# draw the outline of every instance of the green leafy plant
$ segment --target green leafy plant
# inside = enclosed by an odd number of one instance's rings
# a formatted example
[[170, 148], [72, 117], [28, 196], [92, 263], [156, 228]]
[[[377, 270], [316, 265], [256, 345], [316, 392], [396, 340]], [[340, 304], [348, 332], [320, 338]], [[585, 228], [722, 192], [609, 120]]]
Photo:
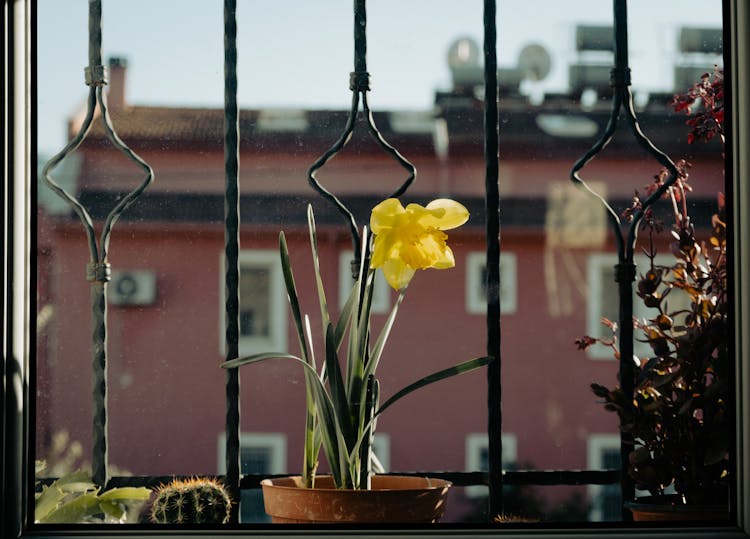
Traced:
[[[722, 193], [718, 198], [718, 212], [711, 218], [711, 233], [707, 242], [698, 240], [688, 212], [688, 163], [678, 162], [680, 177], [665, 195], [670, 201], [674, 216], [671, 250], [675, 260], [669, 265], [655, 264], [654, 236], [661, 231], [661, 223], [648, 211], [642, 224], [649, 232], [650, 244], [645, 253], [650, 261], [649, 269], [637, 281], [637, 295], [653, 313], [653, 317], [633, 321], [636, 330], [652, 350], [651, 357], [637, 358], [634, 395], [626, 395], [620, 387], [609, 388], [597, 383], [590, 385], [594, 394], [602, 399], [606, 410], [618, 413], [621, 431], [631, 434], [635, 442], [627, 470], [638, 488], [648, 490], [654, 495], [662, 495], [672, 485], [685, 504], [713, 503], [726, 498], [731, 469], [730, 454], [733, 421], [731, 417], [727, 260], [725, 202]], [[722, 139], [723, 97], [722, 72], [718, 68], [712, 81], [708, 73], [685, 96], [676, 96], [673, 104], [676, 110], [688, 109], [701, 96], [704, 109], [688, 120], [692, 140], [711, 140], [715, 134]], [[617, 341], [617, 323], [603, 320], [613, 333], [611, 338], [594, 338], [586, 336], [576, 341], [582, 350], [597, 342], [609, 346], [621, 362]], [[670, 297], [678, 291], [690, 300], [687, 308], [670, 308]], [[657, 189], [666, 178], [663, 170], [646, 190]], [[637, 195], [626, 215], [641, 206]]]
[[[56, 479], [49, 485], [42, 485], [40, 491], [35, 494], [35, 523], [82, 523], [91, 522], [124, 523], [130, 515], [137, 513], [141, 505], [150, 498], [151, 491], [144, 487], [130, 487], [116, 488], [103, 491], [92, 482], [87, 472], [77, 471]], [[36, 461], [36, 473], [43, 471], [46, 465], [43, 461]]]
[[150, 519], [153, 523], [164, 524], [225, 524], [230, 520], [232, 500], [221, 482], [207, 478], [192, 478], [185, 480], [175, 480], [157, 489], [150, 513]]
[[[424, 207], [410, 203], [405, 209], [397, 199], [387, 199], [373, 209], [370, 222], [373, 238], [365, 226], [363, 236], [362, 257], [357, 278], [337, 321], [332, 320], [328, 309], [320, 270], [315, 223], [312, 208], [308, 207], [308, 225], [323, 333], [323, 357], [319, 364], [313, 350], [309, 317], [301, 313], [284, 232], [279, 233], [280, 257], [291, 310], [297, 332], [301, 357], [289, 354], [270, 352], [234, 359], [221, 365], [226, 369], [273, 359], [291, 359], [303, 366], [306, 389], [306, 426], [302, 476], [305, 487], [314, 487], [321, 445], [337, 488], [362, 489], [369, 488], [369, 477], [381, 468], [372, 451], [372, 442], [378, 416], [397, 400], [421, 387], [480, 367], [490, 362], [490, 357], [476, 358], [426, 376], [402, 389], [380, 404], [380, 385], [375, 375], [398, 310], [404, 298], [406, 288], [417, 269], [454, 267], [455, 261], [443, 231], [458, 227], [468, 219], [468, 213], [463, 206], [452, 200], [438, 199]], [[388, 283], [398, 291], [398, 297], [377, 339], [371, 335], [370, 316], [375, 270], [381, 268]], [[343, 346], [345, 361], [339, 358]], [[372, 246], [372, 264], [368, 262]], [[348, 333], [348, 344], [343, 344]]]

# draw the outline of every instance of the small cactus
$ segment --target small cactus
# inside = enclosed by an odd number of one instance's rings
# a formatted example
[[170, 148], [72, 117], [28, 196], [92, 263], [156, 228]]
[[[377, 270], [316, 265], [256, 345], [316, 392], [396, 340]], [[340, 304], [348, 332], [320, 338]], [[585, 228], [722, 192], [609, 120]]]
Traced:
[[229, 522], [231, 511], [231, 500], [224, 486], [218, 481], [206, 478], [193, 478], [185, 480], [175, 480], [158, 488], [152, 505], [150, 517], [153, 523], [172, 524], [223, 524]]

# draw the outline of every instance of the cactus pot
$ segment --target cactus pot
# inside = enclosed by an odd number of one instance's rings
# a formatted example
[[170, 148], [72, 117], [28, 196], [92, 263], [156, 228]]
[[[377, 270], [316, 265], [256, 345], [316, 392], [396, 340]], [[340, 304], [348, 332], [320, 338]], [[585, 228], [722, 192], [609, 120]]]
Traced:
[[266, 513], [270, 515], [273, 523], [421, 523], [438, 522], [444, 513], [450, 482], [444, 480], [409, 476], [376, 476], [372, 477], [372, 489], [366, 490], [335, 489], [330, 476], [316, 476], [316, 488], [304, 488], [299, 476], [263, 480], [261, 483]]

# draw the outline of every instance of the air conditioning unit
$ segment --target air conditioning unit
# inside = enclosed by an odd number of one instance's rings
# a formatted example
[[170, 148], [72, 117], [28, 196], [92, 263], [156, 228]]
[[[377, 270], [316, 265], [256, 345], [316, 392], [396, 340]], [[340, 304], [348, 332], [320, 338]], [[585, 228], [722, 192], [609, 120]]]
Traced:
[[154, 272], [149, 270], [125, 270], [123, 271], [113, 271], [111, 280], [108, 285], [108, 299], [110, 304], [117, 305], [150, 305], [154, 303], [156, 298], [156, 277]]

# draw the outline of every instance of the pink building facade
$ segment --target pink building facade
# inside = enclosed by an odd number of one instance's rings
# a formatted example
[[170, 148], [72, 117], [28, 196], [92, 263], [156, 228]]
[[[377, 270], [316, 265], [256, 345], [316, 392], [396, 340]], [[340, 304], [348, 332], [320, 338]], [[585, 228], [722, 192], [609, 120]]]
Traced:
[[[115, 467], [137, 475], [222, 474], [225, 401], [223, 285], [224, 266], [222, 110], [130, 106], [113, 87], [113, 121], [121, 138], [155, 170], [155, 182], [116, 224], [110, 246], [113, 280], [109, 286], [108, 328], [109, 398], [109, 460]], [[605, 277], [615, 261], [612, 236], [601, 207], [567, 179], [573, 162], [586, 151], [609, 115], [606, 105], [586, 111], [572, 98], [551, 98], [534, 107], [519, 95], [502, 97], [500, 142], [503, 459], [509, 467], [569, 470], [607, 468], [606, 454], [617, 449], [617, 417], [604, 411], [588, 388], [591, 381], [614, 382], [618, 366], [606, 351], [580, 352], [573, 341], [584, 334], [602, 331], [598, 319], [612, 312], [613, 286]], [[486, 324], [483, 300], [484, 244], [484, 170], [481, 103], [458, 91], [437, 95], [434, 111], [378, 112], [374, 118], [387, 140], [416, 165], [419, 177], [402, 200], [422, 202], [446, 196], [462, 202], [472, 212], [468, 224], [449, 235], [457, 263], [453, 270], [420, 272], [411, 283], [379, 371], [384, 398], [431, 371], [486, 353]], [[348, 269], [352, 246], [344, 220], [307, 185], [307, 168], [337, 137], [345, 119], [345, 112], [258, 110], [241, 113], [241, 354], [273, 349], [295, 353], [297, 346], [278, 264], [278, 233], [285, 231], [303, 307], [320, 331], [305, 217], [306, 206], [312, 203], [318, 220], [322, 270], [329, 304], [336, 311], [351, 280]], [[42, 205], [39, 212], [38, 311], [55, 322], [40, 326], [37, 343], [37, 453], [45, 455], [55, 433], [63, 430], [82, 443], [84, 456], [89, 454], [91, 403], [91, 343], [89, 283], [85, 280], [86, 238], [75, 214]], [[391, 471], [480, 471], [486, 458], [486, 379], [481, 371], [444, 381], [412, 394], [381, 416], [375, 450]], [[304, 413], [303, 373], [292, 363], [280, 361], [241, 369], [241, 424], [244, 472], [295, 473], [300, 469]], [[662, 96], [644, 107], [641, 121], [653, 140], [673, 158], [689, 160], [693, 220], [699, 228], [709, 226], [717, 193], [723, 189], [722, 158], [716, 146], [687, 146], [684, 117], [671, 112]], [[404, 180], [404, 172], [365, 135], [357, 134], [351, 144], [318, 174], [324, 186], [353, 207], [360, 225], [367, 223], [370, 209]], [[118, 197], [141, 180], [141, 171], [114, 151], [97, 126], [80, 149], [74, 188], [100, 224]], [[625, 135], [585, 170], [587, 179], [622, 208], [660, 169]], [[550, 512], [578, 491], [591, 518], [606, 518], [594, 494], [599, 487], [551, 487], [538, 491]], [[486, 489], [454, 489], [450, 518], [460, 520], [473, 511]], [[374, 324], [381, 325], [396, 295], [381, 285]], [[658, 242], [662, 253], [668, 253], [666, 233]]]

